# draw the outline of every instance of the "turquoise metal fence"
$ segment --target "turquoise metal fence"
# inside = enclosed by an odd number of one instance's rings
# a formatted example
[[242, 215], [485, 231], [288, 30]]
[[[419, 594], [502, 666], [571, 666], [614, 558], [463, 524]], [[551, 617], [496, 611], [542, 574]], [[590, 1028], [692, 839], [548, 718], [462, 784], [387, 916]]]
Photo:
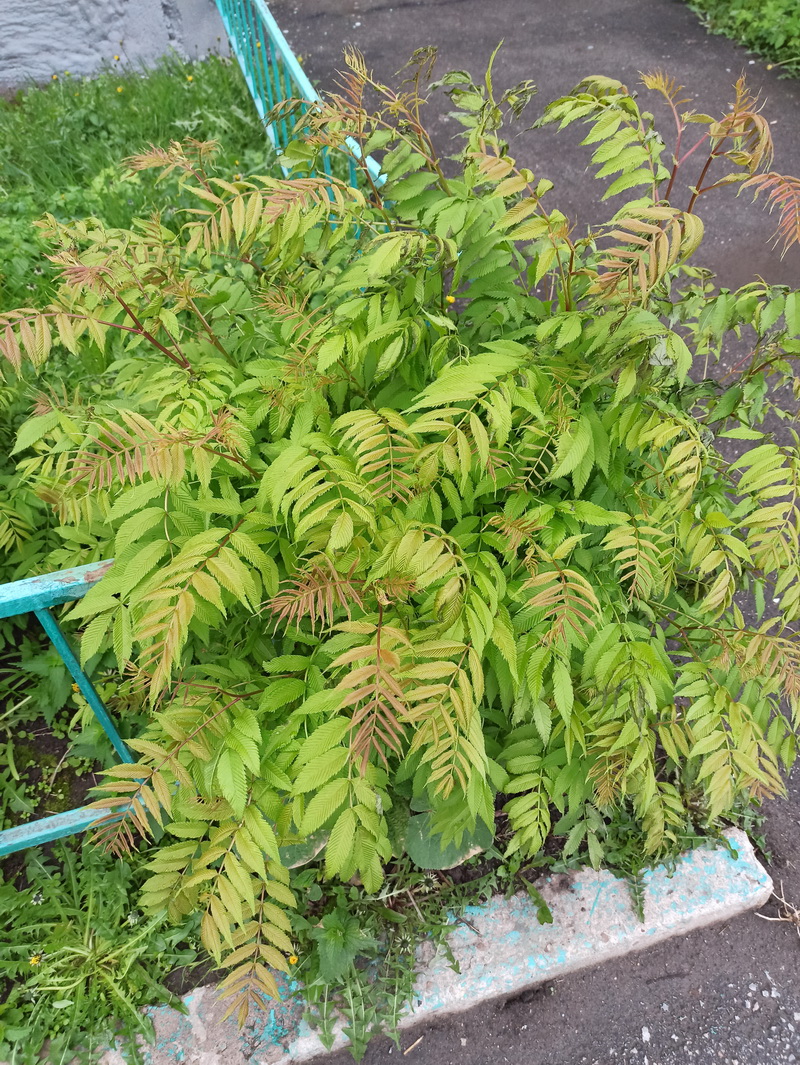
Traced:
[[[57, 621], [50, 611], [54, 607], [80, 598], [99, 582], [111, 566], [110, 560], [5, 584], [0, 586], [0, 619], [30, 612], [35, 614], [122, 761], [130, 763], [134, 760], [90, 680], [80, 665]], [[99, 817], [98, 811], [82, 807], [0, 831], [0, 856], [84, 830]]]
[[[303, 111], [321, 99], [291, 49], [265, 0], [215, 0], [228, 36], [231, 49], [241, 68], [256, 109], [265, 127], [268, 137], [278, 153], [286, 147], [292, 136], [292, 124], [284, 118], [272, 114], [273, 108], [284, 100], [297, 99], [304, 101]], [[365, 161], [375, 183], [382, 181], [380, 166], [371, 156]], [[348, 148], [356, 159], [361, 157], [360, 147], [354, 139], [347, 139]], [[357, 181], [357, 168], [351, 158], [350, 167], [350, 181], [355, 185]]]

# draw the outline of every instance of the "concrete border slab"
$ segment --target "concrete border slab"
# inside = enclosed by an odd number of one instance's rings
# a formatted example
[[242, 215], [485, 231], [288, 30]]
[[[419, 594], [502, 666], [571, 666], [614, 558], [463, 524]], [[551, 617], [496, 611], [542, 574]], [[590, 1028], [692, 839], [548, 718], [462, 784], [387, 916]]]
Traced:
[[[449, 941], [461, 971], [456, 975], [443, 955], [424, 943], [420, 951], [420, 970], [411, 1011], [403, 1020], [403, 1027], [476, 1006], [490, 999], [511, 996], [544, 982], [733, 917], [764, 904], [772, 893], [772, 881], [757, 859], [745, 833], [733, 829], [726, 834], [732, 847], [700, 848], [682, 856], [672, 871], [661, 865], [645, 873], [645, 921], [641, 924], [633, 910], [627, 884], [606, 871], [585, 870], [573, 875], [557, 874], [546, 877], [541, 890], [553, 913], [552, 925], [539, 925], [533, 903], [523, 894], [508, 900], [497, 898], [468, 912], [470, 925], [458, 924]], [[262, 1065], [306, 1061], [326, 1051], [316, 1035], [302, 1019], [303, 1003], [298, 997], [278, 1004], [267, 1013], [256, 1014], [241, 1032], [233, 1019], [221, 1022], [225, 1009], [213, 987], [204, 987], [185, 997], [187, 1017], [163, 1007], [153, 1011], [157, 1043], [144, 1051], [148, 1065]], [[347, 1046], [347, 1040], [339, 1029], [334, 1047]], [[116, 1055], [106, 1055], [105, 1065], [117, 1065]]]

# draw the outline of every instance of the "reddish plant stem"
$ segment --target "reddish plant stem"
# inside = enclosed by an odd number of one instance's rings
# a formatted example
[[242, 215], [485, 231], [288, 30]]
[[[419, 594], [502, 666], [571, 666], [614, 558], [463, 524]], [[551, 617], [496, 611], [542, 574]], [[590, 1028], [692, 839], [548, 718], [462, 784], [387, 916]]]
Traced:
[[681, 120], [673, 100], [670, 96], [666, 96], [667, 101], [672, 111], [677, 131], [673, 165], [668, 185], [664, 196], [664, 200], [669, 201], [676, 177], [681, 164], [680, 153], [682, 138], [685, 127]]
[[225, 358], [231, 365], [236, 366], [235, 362], [226, 350], [214, 332], [211, 326], [196, 304], [192, 297], [188, 297], [188, 301], [194, 313], [201, 323], [203, 328], [212, 344]]
[[258, 472], [242, 459], [231, 452], [223, 452], [217, 451], [209, 445], [200, 445], [201, 449], [220, 458], [237, 463], [245, 469], [255, 478], [259, 476]]
[[134, 323], [136, 331], [177, 365], [191, 372], [192, 368], [189, 362], [178, 348], [178, 355], [171, 351], [158, 341], [154, 335], [148, 331], [132, 309], [122, 298], [119, 294], [113, 293], [115, 299]]
[[709, 139], [710, 134], [706, 133], [685, 153], [683, 157], [678, 160], [678, 166], [682, 165], [698, 148], [702, 146], [705, 141]]
[[703, 167], [693, 193], [686, 210], [687, 214], [692, 212], [695, 204], [700, 195], [705, 191], [702, 187], [703, 181], [716, 157], [716, 148], [709, 155]]

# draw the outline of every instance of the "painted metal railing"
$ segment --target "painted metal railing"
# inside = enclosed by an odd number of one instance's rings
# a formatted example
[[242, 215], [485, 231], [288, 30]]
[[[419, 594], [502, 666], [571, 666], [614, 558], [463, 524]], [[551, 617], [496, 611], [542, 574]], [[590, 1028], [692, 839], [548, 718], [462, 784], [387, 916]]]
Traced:
[[[51, 610], [55, 606], [81, 598], [102, 578], [111, 566], [110, 560], [0, 585], [0, 619], [31, 612], [36, 616], [122, 761], [131, 763], [135, 760], [129, 751], [90, 680], [82, 668]], [[87, 806], [31, 821], [0, 832], [0, 856], [82, 831], [99, 818], [102, 813]]]
[[[321, 99], [291, 49], [265, 0], [215, 0], [227, 33], [232, 51], [240, 66], [255, 106], [273, 146], [279, 155], [293, 137], [293, 124], [283, 116], [273, 114], [273, 109], [285, 100], [294, 99], [305, 101], [300, 110], [302, 114]], [[360, 146], [350, 137], [347, 142], [352, 157], [349, 161], [351, 184], [357, 185], [358, 169], [354, 160], [361, 157]], [[373, 179], [377, 184], [383, 181], [379, 164], [369, 156], [365, 162]], [[330, 160], [324, 155], [326, 172], [330, 172]]]

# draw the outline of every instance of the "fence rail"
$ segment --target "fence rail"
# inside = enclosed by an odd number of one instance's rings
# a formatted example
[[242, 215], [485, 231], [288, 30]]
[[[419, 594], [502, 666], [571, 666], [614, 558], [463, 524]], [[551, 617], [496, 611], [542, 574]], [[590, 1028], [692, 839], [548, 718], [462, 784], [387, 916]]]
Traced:
[[[264, 125], [270, 141], [279, 154], [292, 138], [292, 127], [288, 120], [272, 114], [276, 105], [288, 99], [306, 100], [305, 109], [319, 101], [320, 97], [291, 49], [265, 0], [215, 0], [227, 33], [232, 51], [240, 66], [258, 114]], [[355, 160], [361, 157], [360, 146], [350, 137], [347, 142], [350, 153], [350, 182], [355, 186], [358, 176]], [[383, 181], [379, 164], [371, 157], [367, 157], [366, 164], [374, 181], [378, 183]]]
[[[111, 561], [105, 561], [0, 585], [0, 618], [31, 612], [36, 616], [122, 761], [132, 763], [133, 758], [93, 685], [81, 666], [50, 608], [82, 597], [99, 582], [111, 566]], [[0, 856], [82, 831], [102, 816], [102, 812], [85, 807], [27, 822], [0, 832]]]

